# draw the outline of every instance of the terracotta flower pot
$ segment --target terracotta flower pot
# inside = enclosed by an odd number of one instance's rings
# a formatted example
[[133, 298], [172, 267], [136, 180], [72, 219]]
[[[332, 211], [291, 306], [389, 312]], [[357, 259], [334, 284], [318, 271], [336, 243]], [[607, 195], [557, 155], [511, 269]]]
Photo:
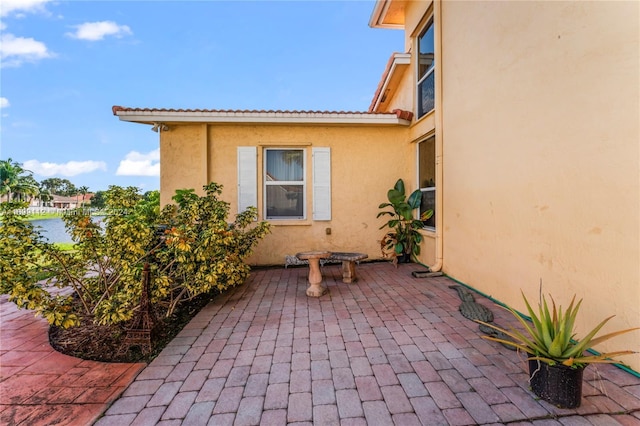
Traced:
[[560, 408], [575, 408], [581, 405], [583, 373], [585, 367], [573, 368], [558, 364], [552, 366], [546, 363], [536, 360], [529, 360], [530, 382], [532, 391], [540, 398]]

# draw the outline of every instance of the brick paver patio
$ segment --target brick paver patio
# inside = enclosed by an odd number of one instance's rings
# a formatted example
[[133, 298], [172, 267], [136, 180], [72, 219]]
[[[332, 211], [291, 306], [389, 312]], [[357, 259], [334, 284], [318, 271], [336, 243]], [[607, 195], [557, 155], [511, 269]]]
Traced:
[[[397, 270], [387, 263], [371, 263], [358, 266], [359, 282], [344, 285], [339, 265], [324, 266], [323, 272], [330, 293], [317, 299], [305, 296], [307, 268], [254, 270], [246, 284], [218, 298], [202, 310], [150, 365], [145, 368], [98, 421], [96, 425], [285, 425], [469, 425], [494, 424], [579, 425], [640, 425], [640, 378], [613, 366], [591, 366], [586, 369], [582, 406], [575, 410], [559, 409], [535, 398], [528, 388], [524, 357], [499, 345], [482, 339], [477, 325], [458, 313], [459, 297], [449, 286], [456, 283], [446, 277], [413, 278], [410, 271], [420, 268], [414, 264], [400, 265]], [[476, 301], [490, 308], [501, 326], [513, 321], [509, 314], [477, 294]]]

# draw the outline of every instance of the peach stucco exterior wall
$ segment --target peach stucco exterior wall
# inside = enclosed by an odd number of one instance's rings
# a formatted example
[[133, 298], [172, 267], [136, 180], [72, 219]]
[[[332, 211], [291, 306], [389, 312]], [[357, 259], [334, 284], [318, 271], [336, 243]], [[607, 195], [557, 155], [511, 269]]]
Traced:
[[[319, 250], [364, 252], [372, 259], [381, 258], [379, 242], [384, 232], [378, 229], [385, 220], [376, 218], [379, 204], [386, 201], [386, 193], [400, 177], [408, 183], [408, 190], [416, 189], [410, 186], [414, 176], [413, 145], [408, 142], [407, 127], [355, 126], [236, 125], [209, 124], [205, 133], [200, 126], [180, 125], [162, 135], [162, 158], [172, 158], [172, 162], [163, 162], [162, 187], [164, 197], [162, 203], [170, 202], [170, 196], [163, 191], [188, 187], [201, 188], [205, 181], [214, 181], [223, 185], [222, 199], [231, 203], [232, 215], [237, 214], [237, 146], [258, 146], [258, 165], [263, 164], [262, 149], [269, 147], [298, 147], [307, 149], [307, 219], [303, 221], [272, 221], [272, 232], [259, 245], [248, 263], [256, 265], [284, 264], [285, 254], [293, 255], [299, 251]], [[330, 221], [312, 221], [311, 151], [312, 147], [331, 147], [332, 217]], [[258, 197], [260, 216], [262, 221], [262, 186], [259, 182]], [[259, 165], [257, 181], [262, 182], [263, 175]], [[206, 152], [207, 161], [203, 162], [202, 157]]]
[[411, 64], [410, 67], [402, 72], [402, 78], [394, 91], [390, 91], [387, 107], [383, 109], [377, 109], [377, 112], [390, 112], [395, 109], [399, 109], [409, 111], [414, 111], [413, 101], [414, 103], [413, 88], [414, 83], [413, 80], [413, 67]]
[[171, 199], [177, 189], [194, 188], [199, 194], [203, 194], [202, 188], [206, 183], [206, 164], [207, 159], [206, 124], [185, 124], [183, 125], [172, 125], [170, 131], [162, 132], [160, 139], [160, 157], [167, 160], [162, 162], [160, 178], [161, 205], [172, 203]]
[[[616, 315], [604, 331], [640, 326], [640, 67], [639, 22], [640, 2], [489, 2], [443, 2], [441, 18], [442, 56], [442, 126], [444, 169], [444, 272], [522, 311], [521, 288], [530, 299], [537, 300], [539, 286], [566, 305], [574, 294], [584, 299], [579, 329], [584, 331], [609, 315]], [[640, 331], [616, 338], [596, 350], [625, 349], [640, 350]], [[640, 372], [640, 356], [624, 357], [635, 370]]]

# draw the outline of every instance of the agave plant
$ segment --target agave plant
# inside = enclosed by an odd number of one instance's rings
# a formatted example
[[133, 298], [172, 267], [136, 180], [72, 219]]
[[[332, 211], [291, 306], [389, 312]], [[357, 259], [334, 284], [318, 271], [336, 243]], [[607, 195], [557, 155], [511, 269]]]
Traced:
[[621, 363], [613, 357], [635, 353], [634, 351], [626, 350], [589, 355], [585, 355], [586, 350], [598, 344], [625, 333], [640, 329], [640, 327], [631, 328], [610, 333], [596, 337], [601, 328], [615, 316], [606, 318], [582, 338], [577, 338], [574, 329], [575, 321], [583, 299], [575, 303], [575, 294], [567, 309], [563, 311], [562, 307], [558, 306], [550, 295], [551, 311], [544, 295], [536, 313], [522, 293], [533, 327], [514, 310], [508, 307], [504, 308], [513, 314], [524, 328], [526, 332], [522, 332], [513, 328], [506, 330], [493, 324], [477, 320], [477, 322], [503, 333], [513, 340], [509, 340], [493, 336], [483, 336], [483, 338], [511, 346], [530, 354], [529, 360], [539, 360], [551, 365], [560, 364], [570, 367], [578, 368], [591, 363]]

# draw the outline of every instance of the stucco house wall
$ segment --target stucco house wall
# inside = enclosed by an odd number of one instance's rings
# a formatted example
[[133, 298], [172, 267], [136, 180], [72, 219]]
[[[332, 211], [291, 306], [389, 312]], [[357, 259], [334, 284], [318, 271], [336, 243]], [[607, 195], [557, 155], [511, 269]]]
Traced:
[[[193, 125], [172, 125], [170, 130], [161, 135], [161, 157], [172, 161], [163, 161], [161, 181], [162, 202], [167, 203], [176, 189], [187, 188], [201, 189], [206, 182], [214, 181], [224, 186], [222, 198], [231, 203], [231, 214], [236, 215], [238, 203], [237, 147], [257, 147], [259, 220], [264, 220], [262, 174], [263, 148], [296, 147], [306, 149], [307, 165], [311, 165], [311, 150], [315, 147], [328, 147], [331, 151], [331, 196], [332, 212], [331, 221], [312, 220], [312, 204], [311, 184], [306, 187], [307, 215], [306, 220], [270, 220], [272, 231], [259, 245], [249, 262], [256, 265], [284, 264], [286, 254], [293, 255], [299, 251], [321, 250], [365, 252], [372, 259], [381, 258], [379, 242], [385, 231], [378, 229], [385, 220], [376, 218], [379, 204], [386, 201], [386, 193], [398, 178], [404, 178], [410, 191], [415, 169], [412, 146], [407, 140], [407, 128], [371, 126], [302, 126], [280, 125], [197, 124]], [[311, 166], [306, 169], [307, 182], [311, 182]]]
[[[545, 293], [551, 292], [558, 301], [568, 304], [574, 294], [584, 299], [580, 329], [585, 330], [611, 314], [617, 314], [606, 330], [640, 326], [640, 109], [639, 2], [443, 2], [441, 18], [442, 42], [442, 108], [444, 143], [444, 272], [522, 310], [520, 289], [536, 301], [540, 282]], [[603, 344], [599, 349], [640, 348], [640, 331]], [[640, 357], [625, 358], [640, 370]]]
[[208, 160], [206, 139], [207, 135], [207, 125], [199, 123], [183, 124], [179, 126], [174, 126], [171, 131], [161, 132], [160, 143], [160, 158], [163, 159], [160, 171], [160, 188], [161, 204], [165, 205], [172, 202], [171, 198], [177, 189], [195, 189], [198, 194], [203, 195], [203, 186], [207, 184], [207, 164]]
[[[440, 192], [438, 236], [442, 238], [442, 269], [446, 274], [524, 312], [520, 290], [536, 301], [541, 282], [544, 293], [552, 293], [559, 302], [567, 305], [574, 294], [584, 299], [579, 329], [586, 331], [608, 316], [616, 315], [604, 331], [640, 326], [640, 143], [640, 43], [639, 30], [640, 4], [636, 2], [379, 2], [395, 12], [387, 23], [404, 28], [407, 51], [416, 51], [415, 40], [429, 17], [435, 21], [436, 110], [412, 122], [410, 137], [413, 141], [435, 130], [441, 177], [437, 185]], [[595, 349], [606, 351], [623, 348], [639, 350], [640, 331], [619, 337]], [[412, 54], [412, 73], [407, 73], [405, 83], [415, 95], [416, 54]], [[640, 356], [624, 357], [634, 370], [640, 370]], [[396, 9], [404, 10], [404, 18], [398, 21]]]

